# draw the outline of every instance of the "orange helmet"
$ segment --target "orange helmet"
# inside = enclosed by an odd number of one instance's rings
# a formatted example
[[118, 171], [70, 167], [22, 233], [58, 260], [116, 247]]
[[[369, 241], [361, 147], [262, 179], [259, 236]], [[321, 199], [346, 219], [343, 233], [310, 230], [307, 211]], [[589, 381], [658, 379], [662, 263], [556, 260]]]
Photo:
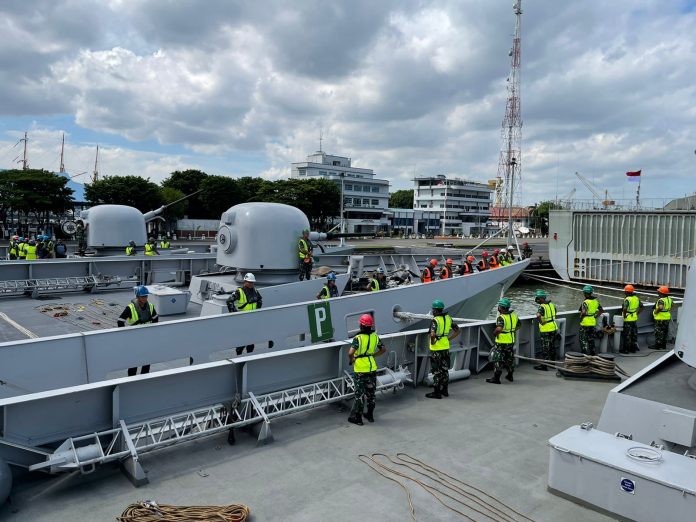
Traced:
[[628, 293], [633, 293], [635, 290], [634, 286], [630, 284], [629, 284], [624, 287], [624, 291]]
[[488, 253], [487, 251], [483, 251], [481, 255], [483, 256], [481, 257], [488, 257]]
[[360, 317], [359, 322], [360, 326], [370, 327], [374, 327], [374, 321], [373, 317], [369, 314], [364, 314]]
[[669, 295], [669, 288], [666, 286], [660, 286], [658, 289], [658, 293], [667, 295], [668, 293]]
[[446, 261], [446, 264], [451, 265], [453, 262], [454, 261], [450, 258], [449, 257]]
[[475, 260], [474, 256], [470, 255], [467, 257], [467, 261], [472, 262]]
[[437, 260], [435, 259], [431, 259], [430, 261], [430, 265], [435, 266], [438, 264]]

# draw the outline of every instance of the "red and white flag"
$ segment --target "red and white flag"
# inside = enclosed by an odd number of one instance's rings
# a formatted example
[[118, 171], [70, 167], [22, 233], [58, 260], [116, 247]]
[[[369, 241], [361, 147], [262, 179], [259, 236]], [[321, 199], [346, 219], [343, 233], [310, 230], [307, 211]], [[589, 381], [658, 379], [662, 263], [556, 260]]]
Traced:
[[630, 182], [640, 182], [641, 170], [637, 170], [639, 171], [630, 171], [626, 172], [627, 180]]

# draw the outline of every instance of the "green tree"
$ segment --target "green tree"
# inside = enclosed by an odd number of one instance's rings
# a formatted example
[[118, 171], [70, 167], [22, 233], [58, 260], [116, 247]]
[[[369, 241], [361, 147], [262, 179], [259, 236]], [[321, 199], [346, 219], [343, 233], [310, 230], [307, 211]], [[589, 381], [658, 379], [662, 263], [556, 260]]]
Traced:
[[410, 189], [408, 190], [399, 190], [390, 194], [389, 203], [389, 208], [399, 208], [412, 209], [413, 207], [414, 189]]
[[132, 176], [107, 176], [91, 184], [85, 186], [85, 196], [88, 202], [95, 204], [118, 204], [132, 206], [143, 212], [159, 208], [163, 202], [163, 196], [158, 185], [144, 178], [130, 175]]
[[[208, 174], [202, 171], [194, 169], [173, 172], [161, 183], [162, 187], [175, 189], [180, 191], [185, 195], [190, 195], [201, 189], [203, 181], [208, 178]], [[188, 214], [191, 218], [206, 218], [205, 205], [199, 194], [188, 199], [189, 203]]]
[[[166, 213], [167, 217], [171, 220], [181, 219], [186, 214], [189, 207], [189, 200], [185, 200], [167, 208]], [[162, 187], [160, 190], [163, 202], [166, 205], [170, 204], [184, 197], [185, 195], [182, 191], [169, 187]]]
[[271, 182], [265, 182], [261, 187], [257, 196], [258, 201], [281, 203], [295, 206], [304, 212], [307, 216], [313, 229], [324, 229], [329, 221], [340, 214], [340, 190], [337, 184], [331, 181], [324, 179], [301, 180], [297, 179], [290, 179]]
[[262, 178], [245, 176], [236, 180], [239, 197], [240, 202], [258, 201], [258, 195], [268, 182]]
[[73, 207], [72, 190], [66, 186], [68, 178], [43, 170], [30, 169], [24, 170], [15, 170], [0, 171], [0, 208], [3, 216], [10, 210], [28, 216], [32, 214], [39, 223], [44, 224], [48, 223], [50, 212], [58, 213]]
[[561, 206], [552, 201], [543, 201], [534, 205], [530, 210], [530, 215], [532, 218], [532, 223], [534, 227], [540, 229], [542, 235], [547, 235], [549, 231], [548, 225], [549, 213], [550, 210], [560, 209]]
[[201, 184], [202, 192], [198, 195], [207, 218], [212, 219], [219, 219], [223, 213], [231, 207], [243, 201], [240, 196], [236, 180], [226, 176], [218, 176], [215, 175], [206, 177]]

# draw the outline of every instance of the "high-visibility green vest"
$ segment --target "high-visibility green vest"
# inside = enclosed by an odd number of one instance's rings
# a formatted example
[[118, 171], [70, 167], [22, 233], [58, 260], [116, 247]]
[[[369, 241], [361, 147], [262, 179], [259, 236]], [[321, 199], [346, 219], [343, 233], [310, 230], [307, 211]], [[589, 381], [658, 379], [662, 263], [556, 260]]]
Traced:
[[160, 248], [165, 249], [169, 249], [170, 247], [170, 242], [166, 240], [161, 240], [160, 243]]
[[26, 260], [36, 260], [37, 258], [37, 247], [36, 245], [32, 245], [27, 244], [25, 247], [24, 252], [25, 250], [25, 256]]
[[514, 344], [515, 340], [515, 333], [518, 323], [518, 315], [514, 312], [510, 312], [505, 314], [499, 314], [499, 317], [503, 319], [504, 324], [501, 332], [496, 335], [495, 342], [499, 344]]
[[18, 253], [18, 243], [14, 241], [10, 241], [9, 248], [9, 254], [14, 255], [16, 256]]
[[135, 255], [135, 247], [129, 246], [127, 246], [125, 250], [127, 256]]
[[624, 302], [626, 311], [626, 315], [623, 322], [636, 322], [638, 318], [638, 314], [637, 313], [640, 305], [640, 301], [638, 297], [634, 295], [630, 295], [625, 298]]
[[146, 243], [144, 246], [145, 251], [145, 255], [152, 256], [156, 255], [155, 254], [153, 245], [149, 243]]
[[306, 254], [301, 251], [301, 249], [303, 249], [309, 251], [309, 247], [307, 242], [303, 239], [298, 240], [298, 247], [299, 255], [300, 259], [304, 259], [311, 256], [311, 251], [310, 254]]
[[376, 278], [372, 278], [370, 284], [370, 290], [374, 292], [380, 290], [380, 286], [379, 282]]
[[556, 306], [552, 303], [544, 303], [540, 305], [544, 312], [539, 323], [539, 331], [543, 333], [549, 332], [553, 332], [557, 331], [556, 316]]
[[[148, 324], [146, 323], [140, 323], [140, 317], [139, 314], [138, 307], [136, 307], [134, 303], [129, 303], [128, 306], [131, 312], [131, 317], [127, 321], [129, 325], [139, 324]], [[154, 304], [148, 302], [150, 314], [150, 319], [154, 314]]]
[[234, 304], [237, 311], [245, 312], [255, 310], [257, 309], [257, 302], [249, 303], [246, 295], [243, 288], [239, 286], [238, 290], [239, 298]]
[[583, 301], [583, 303], [586, 307], [586, 315], [582, 319], [580, 325], [583, 326], [596, 326], [597, 322], [596, 317], [593, 315], [599, 310], [599, 302], [595, 298], [591, 298]]
[[374, 333], [369, 334], [360, 334], [356, 335], [358, 342], [358, 347], [354, 355], [355, 360], [354, 365], [354, 373], [367, 373], [377, 371], [377, 366], [374, 357], [379, 341], [378, 336]]
[[448, 336], [452, 328], [452, 318], [447, 314], [433, 317], [436, 324], [436, 329], [435, 333], [436, 339], [434, 344], [431, 339], [430, 348], [431, 351], [435, 351], [448, 350], [450, 347]]
[[18, 257], [23, 260], [26, 256], [26, 248], [27, 244], [23, 242], [20, 242], [18, 246]]
[[[672, 299], [669, 297], [661, 297], [657, 302], [653, 311], [654, 320], [665, 321], [670, 320], [671, 318]], [[663, 304], [663, 310], [660, 312], [657, 306], [661, 301]]]

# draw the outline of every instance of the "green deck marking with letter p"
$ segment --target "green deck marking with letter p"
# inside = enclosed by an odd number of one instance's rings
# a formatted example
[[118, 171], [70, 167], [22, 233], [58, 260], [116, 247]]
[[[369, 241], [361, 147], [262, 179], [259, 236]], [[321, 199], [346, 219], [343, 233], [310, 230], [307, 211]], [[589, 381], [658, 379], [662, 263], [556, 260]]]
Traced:
[[322, 341], [326, 341], [332, 338], [334, 333], [330, 310], [330, 306], [329, 302], [324, 302], [315, 304], [308, 305], [308, 313], [311, 337], [311, 341], [314, 343]]

